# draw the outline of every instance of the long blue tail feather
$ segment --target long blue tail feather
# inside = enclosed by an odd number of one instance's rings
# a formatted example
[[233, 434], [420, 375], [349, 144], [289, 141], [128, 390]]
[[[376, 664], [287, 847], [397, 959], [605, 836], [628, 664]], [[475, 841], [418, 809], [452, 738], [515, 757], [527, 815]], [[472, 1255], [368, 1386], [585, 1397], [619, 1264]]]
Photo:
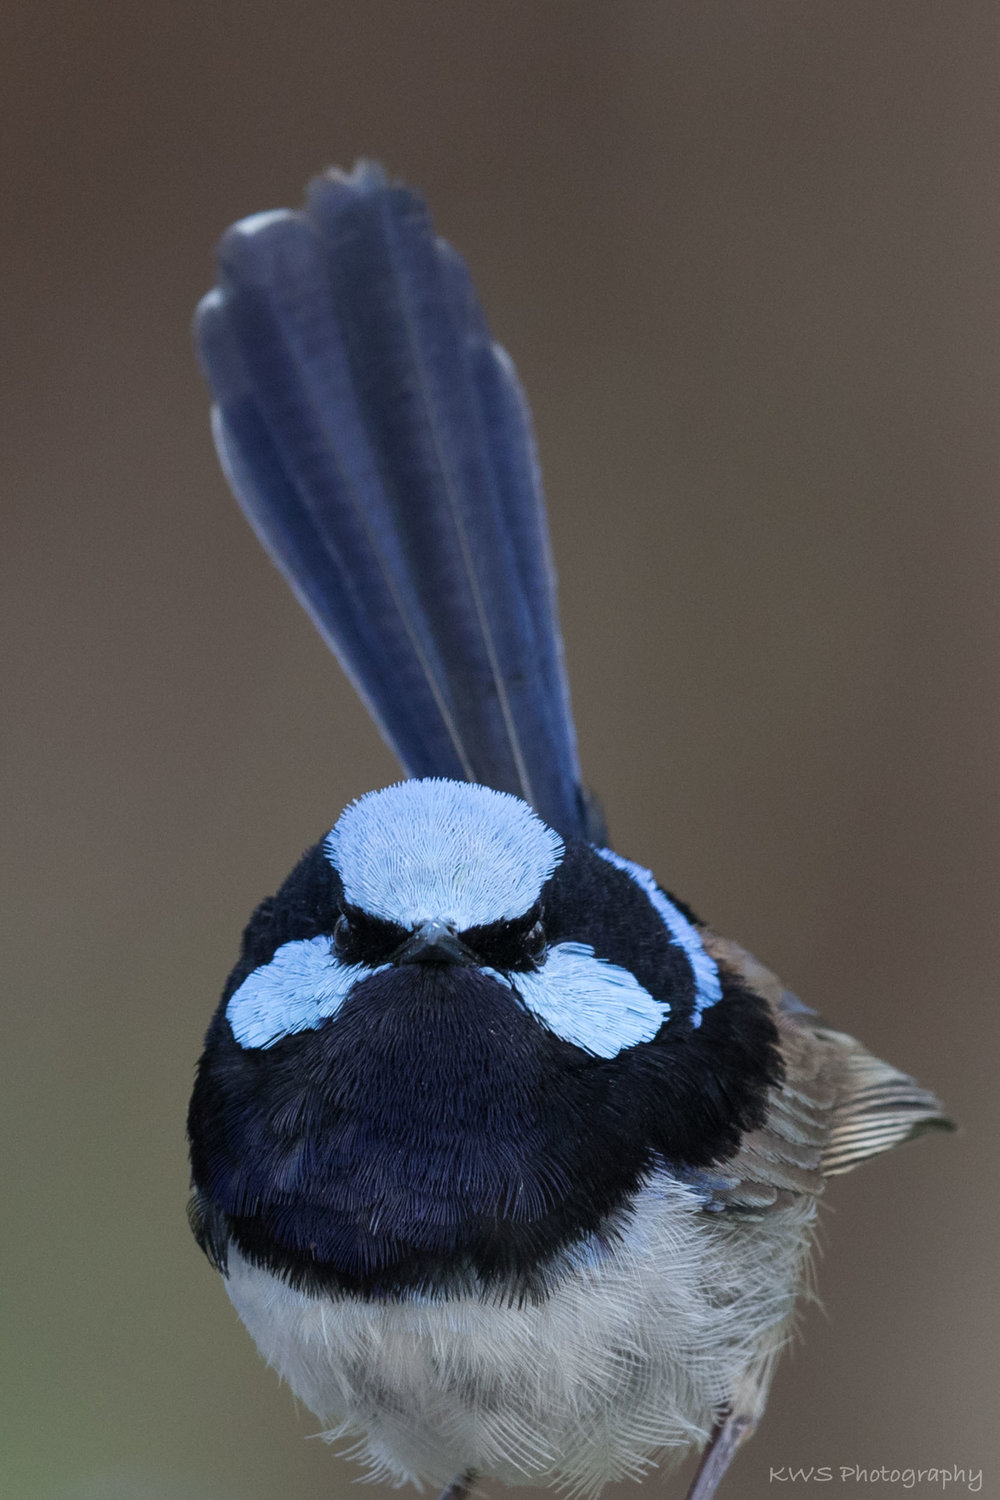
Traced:
[[594, 836], [593, 819], [582, 794], [555, 601], [554, 577], [530, 418], [512, 363], [492, 340], [463, 261], [435, 235], [420, 198], [388, 182], [379, 168], [363, 163], [349, 176], [332, 172], [311, 184], [305, 211], [261, 214], [232, 226], [219, 245], [219, 285], [202, 302], [195, 323], [199, 354], [215, 398], [214, 428], [221, 461], [234, 492], [262, 542], [335, 652], [407, 773], [477, 781], [524, 797], [564, 836]]

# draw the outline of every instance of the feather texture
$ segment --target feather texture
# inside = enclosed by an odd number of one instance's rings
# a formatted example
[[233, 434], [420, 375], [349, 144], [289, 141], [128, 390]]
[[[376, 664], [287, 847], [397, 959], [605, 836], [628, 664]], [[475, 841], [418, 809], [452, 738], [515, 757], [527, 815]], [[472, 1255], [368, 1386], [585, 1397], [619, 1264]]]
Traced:
[[765, 1124], [744, 1134], [737, 1154], [717, 1171], [699, 1177], [710, 1208], [756, 1214], [780, 1206], [796, 1194], [819, 1195], [827, 1177], [848, 1172], [864, 1161], [932, 1129], [954, 1129], [937, 1098], [899, 1070], [873, 1056], [853, 1037], [829, 1028], [754, 957], [736, 943], [706, 933], [706, 946], [719, 963], [738, 975], [768, 1003], [777, 1025], [784, 1072], [782, 1083], [772, 1089]]
[[219, 245], [219, 285], [202, 301], [195, 324], [200, 357], [215, 398], [214, 429], [222, 464], [244, 512], [347, 672], [408, 774], [474, 781], [519, 795], [564, 836], [588, 836], [555, 603], [554, 576], [529, 416], [512, 364], [491, 339], [463, 261], [436, 237], [421, 200], [368, 163], [347, 176], [333, 171], [311, 184], [306, 209], [257, 215], [232, 226]]
[[749, 1385], [767, 1390], [774, 1354], [785, 1338], [816, 1208], [813, 1198], [798, 1198], [757, 1224], [703, 1213], [697, 1194], [666, 1173], [651, 1173], [618, 1225], [567, 1250], [552, 1268], [548, 1296], [532, 1301], [492, 1296], [473, 1286], [446, 1298], [408, 1295], [392, 1300], [317, 1296], [291, 1287], [234, 1253], [226, 1290], [261, 1351], [306, 1406], [331, 1425], [329, 1440], [352, 1443], [348, 1451], [366, 1463], [374, 1477], [398, 1483], [408, 1478], [440, 1485], [467, 1469], [510, 1485], [556, 1485], [573, 1496], [595, 1495], [608, 1481], [643, 1477], [653, 1465], [670, 1470], [692, 1443], [703, 1443], [720, 1409]]
[[842, 1033], [821, 1029], [816, 1033], [838, 1049], [842, 1055], [841, 1094], [833, 1125], [823, 1153], [822, 1170], [825, 1176], [838, 1175], [851, 1170], [865, 1160], [929, 1131], [954, 1128], [935, 1096], [918, 1085], [915, 1080], [870, 1054], [852, 1038]]

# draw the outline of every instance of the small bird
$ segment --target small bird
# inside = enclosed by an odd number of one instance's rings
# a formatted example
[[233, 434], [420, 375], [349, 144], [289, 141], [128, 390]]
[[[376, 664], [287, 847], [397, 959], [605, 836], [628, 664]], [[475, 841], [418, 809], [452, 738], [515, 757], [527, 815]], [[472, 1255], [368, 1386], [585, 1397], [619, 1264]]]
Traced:
[[265, 1359], [376, 1478], [436, 1484], [457, 1500], [480, 1478], [587, 1493], [705, 1448], [690, 1500], [710, 1500], [738, 1445], [757, 1425], [800, 1290], [824, 1180], [948, 1120], [934, 1096], [817, 1017], [742, 947], [717, 935], [647, 869], [614, 851], [579, 771], [540, 480], [527, 408], [510, 358], [492, 340], [462, 259], [435, 235], [421, 198], [364, 162], [311, 183], [305, 208], [243, 218], [221, 239], [218, 284], [199, 305], [195, 329], [222, 467], [251, 524], [346, 671], [409, 778], [355, 800], [253, 914], [206, 1038], [189, 1113], [193, 1229]]

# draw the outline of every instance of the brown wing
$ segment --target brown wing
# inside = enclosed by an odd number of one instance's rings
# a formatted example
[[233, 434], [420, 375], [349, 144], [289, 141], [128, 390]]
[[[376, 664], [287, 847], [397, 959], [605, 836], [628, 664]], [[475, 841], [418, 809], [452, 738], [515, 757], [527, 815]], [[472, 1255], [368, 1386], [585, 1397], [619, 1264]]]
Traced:
[[781, 985], [780, 980], [737, 944], [703, 932], [705, 945], [717, 962], [733, 970], [770, 1005], [778, 1030], [785, 1071], [784, 1084], [773, 1090], [767, 1121], [760, 1129], [746, 1133], [736, 1156], [724, 1164], [712, 1181], [711, 1207], [755, 1215], [787, 1202], [790, 1196], [821, 1193], [825, 1177], [849, 1171], [865, 1160], [931, 1129], [953, 1129], [937, 1099], [908, 1076], [871, 1055], [853, 1038], [828, 1027]]

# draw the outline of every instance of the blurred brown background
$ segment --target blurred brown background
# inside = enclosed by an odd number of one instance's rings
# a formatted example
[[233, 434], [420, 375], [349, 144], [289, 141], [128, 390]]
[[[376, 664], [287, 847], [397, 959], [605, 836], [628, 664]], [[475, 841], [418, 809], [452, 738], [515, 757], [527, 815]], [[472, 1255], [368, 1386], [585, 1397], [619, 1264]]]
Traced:
[[219, 233], [237, 215], [297, 201], [307, 176], [370, 153], [427, 193], [441, 230], [467, 255], [498, 334], [515, 354], [533, 404], [546, 477], [582, 752], [621, 850], [653, 867], [721, 929], [745, 940], [811, 1002], [941, 1092], [966, 1130], [878, 1161], [830, 1191], [816, 1308], [778, 1376], [767, 1421], [724, 1492], [753, 1500], [780, 1492], [771, 1465], [973, 1466], [999, 1494], [997, 1270], [998, 827], [998, 154], [1000, 19], [993, 1], [538, 0], [18, 3], [0, 16], [2, 176], [6, 742], [3, 1207], [0, 1492], [14, 1500], [332, 1500], [356, 1473], [308, 1435], [315, 1426], [262, 1365], [185, 1227], [184, 1113], [195, 1056], [245, 916], [352, 796], [395, 777], [393, 761], [229, 498], [214, 459], [187, 327]]

